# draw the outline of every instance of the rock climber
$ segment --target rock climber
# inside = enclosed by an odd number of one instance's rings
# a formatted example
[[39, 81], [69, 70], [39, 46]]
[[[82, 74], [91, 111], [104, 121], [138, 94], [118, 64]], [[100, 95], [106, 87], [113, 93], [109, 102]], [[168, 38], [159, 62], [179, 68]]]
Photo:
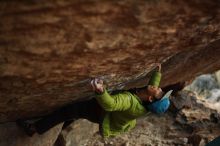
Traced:
[[169, 98], [172, 92], [172, 89], [165, 94], [159, 86], [161, 78], [161, 64], [158, 64], [156, 68], [151, 77], [147, 86], [141, 88], [137, 88], [115, 94], [110, 95], [105, 87], [104, 88], [103, 80], [95, 78], [96, 79], [91, 80], [91, 86], [96, 95], [96, 97], [90, 100], [70, 104], [63, 107], [49, 114], [34, 122], [28, 122], [24, 120], [18, 120], [17, 124], [24, 129], [24, 130], [30, 137], [35, 133], [42, 134], [58, 124], [64, 122], [63, 128], [67, 127], [71, 122], [78, 119], [83, 118], [95, 123], [99, 123], [100, 134], [105, 137], [115, 136], [128, 131], [135, 127], [137, 118], [145, 115], [151, 112], [157, 114], [161, 114], [167, 111], [168, 107], [169, 109], [170, 102]]

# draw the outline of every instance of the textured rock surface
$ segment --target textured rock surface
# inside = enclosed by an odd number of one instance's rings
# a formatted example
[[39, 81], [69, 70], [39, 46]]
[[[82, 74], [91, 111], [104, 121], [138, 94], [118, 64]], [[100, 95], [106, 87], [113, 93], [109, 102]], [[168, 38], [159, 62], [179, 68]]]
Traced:
[[120, 89], [125, 89], [138, 86], [142, 86], [146, 84], [150, 73], [154, 67], [155, 63], [162, 63], [164, 77], [162, 81], [162, 86], [188, 80], [199, 74], [207, 72], [211, 72], [220, 68], [220, 61], [219, 56], [220, 52], [219, 17], [220, 9], [218, 0], [198, 0], [191, 2], [187, 2], [183, 0], [177, 1], [167, 1], [163, 0], [159, 1], [113, 1], [107, 0], [103, 1], [93, 0], [83, 1], [79, 0], [71, 1], [30, 1], [2, 0], [0, 3], [0, 15], [1, 19], [0, 24], [0, 122], [12, 121], [18, 118], [41, 116], [54, 109], [74, 100], [83, 99], [93, 95], [88, 85], [89, 79], [93, 77], [103, 77], [111, 90]]
[[9, 122], [11, 123], [4, 124], [0, 124], [0, 146], [52, 146], [55, 142], [61, 130], [62, 124], [58, 125], [52, 129], [46, 132], [46, 133], [42, 135], [38, 135], [36, 134], [32, 136], [34, 137], [28, 137], [19, 127], [18, 128], [14, 122]]
[[87, 120], [83, 119], [81, 119], [74, 122], [69, 126], [64, 129], [60, 134], [57, 140], [55, 145], [53, 146], [80, 146], [86, 143], [89, 139], [89, 137], [93, 136], [93, 134], [97, 133], [99, 129], [99, 128], [98, 124], [96, 124], [92, 123]]

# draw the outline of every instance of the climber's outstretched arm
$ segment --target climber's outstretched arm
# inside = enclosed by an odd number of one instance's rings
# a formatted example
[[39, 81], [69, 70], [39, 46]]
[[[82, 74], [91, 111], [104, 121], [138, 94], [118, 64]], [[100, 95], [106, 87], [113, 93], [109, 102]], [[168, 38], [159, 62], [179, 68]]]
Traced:
[[95, 79], [91, 81], [91, 85], [93, 89], [96, 93], [97, 94], [96, 99], [102, 108], [106, 111], [124, 111], [130, 108], [131, 104], [130, 102], [130, 98], [128, 94], [129, 93], [121, 93], [114, 95], [110, 95], [104, 87], [103, 82], [103, 81], [99, 79]]
[[159, 87], [161, 79], [162, 74], [161, 73], [161, 65], [162, 64], [158, 63], [155, 70], [152, 74], [150, 79], [148, 85], [150, 85], [154, 86]]

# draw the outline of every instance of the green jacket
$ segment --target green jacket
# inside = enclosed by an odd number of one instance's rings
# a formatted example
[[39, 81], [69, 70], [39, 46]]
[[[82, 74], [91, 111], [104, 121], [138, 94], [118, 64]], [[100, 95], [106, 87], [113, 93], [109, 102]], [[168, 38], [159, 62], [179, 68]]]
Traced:
[[[136, 123], [136, 118], [137, 118], [146, 114], [150, 112], [146, 110], [142, 104], [142, 103], [138, 96], [127, 91], [125, 91], [115, 95], [110, 95], [106, 90], [101, 94], [97, 95], [96, 99], [101, 106], [106, 112], [102, 124], [102, 133], [104, 137], [107, 137], [119, 135], [121, 133], [126, 132], [135, 127]], [[154, 72], [149, 82], [149, 84], [156, 86], [159, 86], [160, 81], [161, 77], [161, 73], [159, 72]]]

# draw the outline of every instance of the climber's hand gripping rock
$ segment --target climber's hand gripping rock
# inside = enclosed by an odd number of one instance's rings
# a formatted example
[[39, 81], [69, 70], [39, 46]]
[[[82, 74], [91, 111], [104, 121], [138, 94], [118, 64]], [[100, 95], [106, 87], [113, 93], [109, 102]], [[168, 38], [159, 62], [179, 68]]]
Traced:
[[103, 80], [96, 78], [91, 81], [91, 85], [93, 90], [94, 91], [99, 94], [103, 93], [104, 91], [104, 89]]

